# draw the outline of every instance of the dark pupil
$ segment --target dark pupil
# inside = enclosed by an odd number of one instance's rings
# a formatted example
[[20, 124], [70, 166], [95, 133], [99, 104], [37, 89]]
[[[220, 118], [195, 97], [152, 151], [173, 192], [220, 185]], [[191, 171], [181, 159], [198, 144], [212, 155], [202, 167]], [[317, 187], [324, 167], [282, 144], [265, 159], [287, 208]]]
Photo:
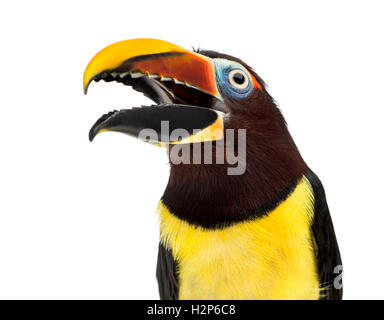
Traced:
[[233, 78], [234, 82], [240, 85], [244, 83], [245, 82], [245, 78], [243, 74], [239, 73], [235, 73], [233, 76]]

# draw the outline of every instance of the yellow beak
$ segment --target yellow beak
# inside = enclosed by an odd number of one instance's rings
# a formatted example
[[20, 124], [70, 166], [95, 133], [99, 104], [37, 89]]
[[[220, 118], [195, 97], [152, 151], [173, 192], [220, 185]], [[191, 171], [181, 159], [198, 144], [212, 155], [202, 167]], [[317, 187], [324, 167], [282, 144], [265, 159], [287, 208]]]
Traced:
[[204, 92], [219, 98], [220, 96], [215, 79], [215, 70], [213, 61], [209, 58], [197, 53], [189, 51], [171, 43], [161, 40], [144, 38], [138, 39], [127, 40], [115, 43], [105, 48], [95, 55], [88, 65], [84, 73], [83, 84], [84, 93], [86, 94], [90, 83], [94, 80], [100, 77], [104, 73], [120, 72], [134, 74], [143, 74], [161, 77], [171, 78], [175, 81], [181, 81]]

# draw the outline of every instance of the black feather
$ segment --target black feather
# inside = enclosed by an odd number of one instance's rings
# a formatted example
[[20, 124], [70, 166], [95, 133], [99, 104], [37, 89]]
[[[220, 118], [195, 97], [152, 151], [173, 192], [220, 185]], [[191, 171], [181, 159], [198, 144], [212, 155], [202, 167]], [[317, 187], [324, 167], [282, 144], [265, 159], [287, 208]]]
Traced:
[[179, 286], [177, 276], [177, 266], [175, 261], [172, 255], [171, 251], [167, 250], [160, 242], [159, 247], [158, 256], [156, 276], [157, 278], [159, 288], [160, 300], [178, 300]]
[[314, 205], [315, 216], [312, 226], [312, 231], [316, 244], [316, 251], [320, 285], [325, 288], [324, 292], [321, 292], [323, 300], [342, 300], [342, 288], [339, 289], [335, 288], [334, 283], [335, 277], [339, 275], [335, 273], [335, 267], [343, 265], [342, 263], [337, 241], [333, 225], [327, 203], [324, 189], [321, 182], [315, 173], [311, 172], [306, 176], [312, 186], [315, 200]]

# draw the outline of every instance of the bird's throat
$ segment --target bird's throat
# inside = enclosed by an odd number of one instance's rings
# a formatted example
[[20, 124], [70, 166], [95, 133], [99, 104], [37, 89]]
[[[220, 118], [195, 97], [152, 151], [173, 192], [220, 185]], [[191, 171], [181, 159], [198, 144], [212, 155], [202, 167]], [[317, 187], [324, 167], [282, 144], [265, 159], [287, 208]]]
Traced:
[[208, 228], [215, 228], [225, 226], [257, 217], [263, 216], [287, 198], [294, 189], [298, 182], [307, 171], [307, 167], [292, 140], [288, 140], [289, 147], [284, 146], [285, 152], [272, 152], [268, 146], [266, 150], [261, 149], [268, 144], [258, 146], [251, 141], [247, 149], [246, 171], [240, 175], [228, 175], [228, 164], [171, 164], [170, 178], [162, 199], [164, 203], [174, 215], [193, 224]]

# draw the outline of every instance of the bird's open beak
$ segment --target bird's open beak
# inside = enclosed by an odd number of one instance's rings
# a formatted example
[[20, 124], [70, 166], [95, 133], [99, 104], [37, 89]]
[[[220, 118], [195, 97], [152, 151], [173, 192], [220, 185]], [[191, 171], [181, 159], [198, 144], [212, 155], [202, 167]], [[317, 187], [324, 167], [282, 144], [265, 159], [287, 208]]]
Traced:
[[[165, 41], [153, 39], [134, 39], [118, 42], [105, 48], [95, 55], [86, 68], [83, 80], [84, 93], [86, 94], [90, 83], [94, 80], [116, 81], [131, 86], [136, 90], [141, 92], [156, 102], [160, 107], [156, 106], [121, 110], [112, 112], [101, 117], [92, 128], [90, 134], [91, 141], [101, 131], [117, 131], [140, 137], [140, 132], [145, 129], [153, 130], [158, 133], [158, 139], [152, 142], [185, 143], [222, 139], [223, 130], [223, 115], [220, 111], [221, 97], [216, 83], [215, 68], [212, 59], [195, 52], [189, 51]], [[169, 136], [164, 135], [160, 130], [165, 122], [169, 122]], [[176, 135], [172, 136], [172, 129], [181, 129], [182, 134], [175, 140]]]

